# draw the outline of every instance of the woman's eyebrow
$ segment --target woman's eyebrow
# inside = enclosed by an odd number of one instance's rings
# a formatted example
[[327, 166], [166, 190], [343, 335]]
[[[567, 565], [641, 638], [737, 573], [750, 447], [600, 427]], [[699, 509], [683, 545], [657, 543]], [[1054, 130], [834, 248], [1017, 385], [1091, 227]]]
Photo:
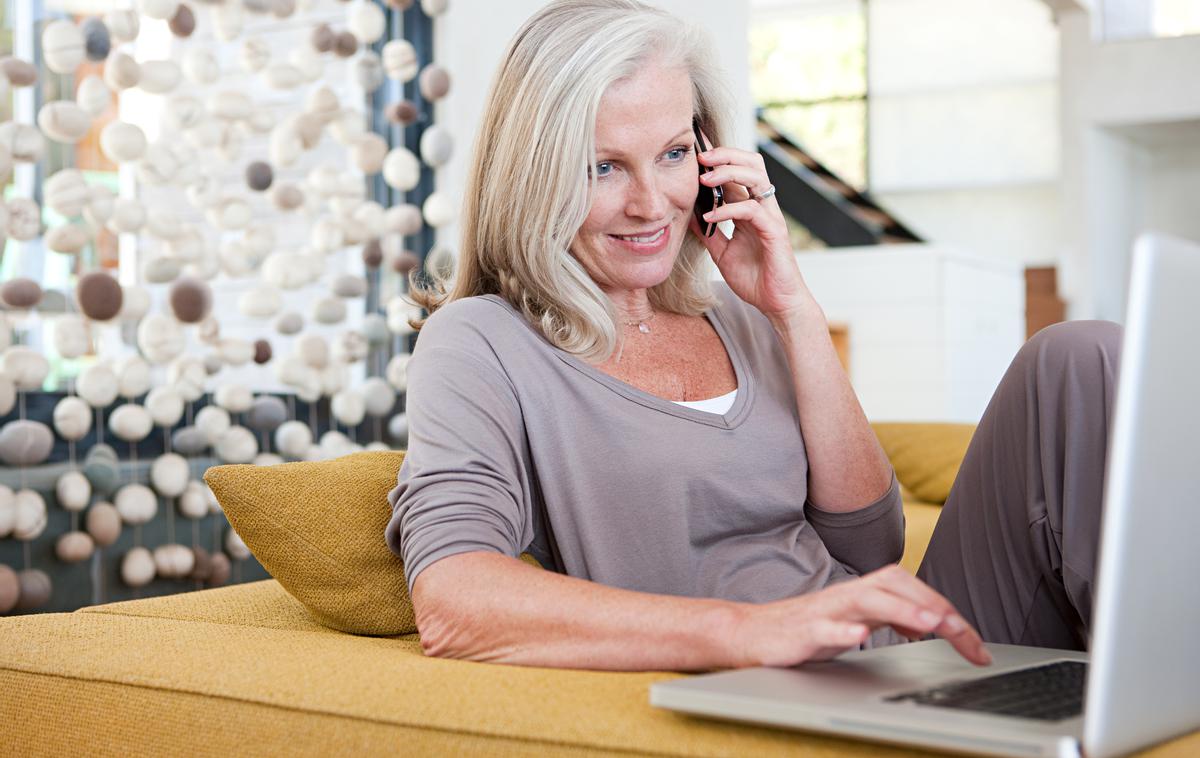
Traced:
[[[603, 147], [598, 147], [596, 152], [598, 156], [603, 155], [607, 157], [624, 157], [623, 151], [615, 150]], [[684, 137], [692, 133], [692, 129], [690, 126], [685, 128], [676, 135], [664, 143], [664, 148], [669, 146], [679, 141]]]

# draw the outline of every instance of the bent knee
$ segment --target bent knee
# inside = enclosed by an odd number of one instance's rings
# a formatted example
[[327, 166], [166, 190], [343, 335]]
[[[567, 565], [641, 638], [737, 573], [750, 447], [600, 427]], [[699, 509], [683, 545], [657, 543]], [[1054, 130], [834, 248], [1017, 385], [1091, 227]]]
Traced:
[[1036, 344], [1046, 342], [1057, 348], [1072, 348], [1079, 345], [1088, 346], [1097, 344], [1119, 346], [1123, 335], [1123, 327], [1115, 322], [1103, 320], [1074, 320], [1052, 324], [1038, 331], [1027, 342]]
[[1043, 361], [1048, 357], [1055, 357], [1073, 361], [1095, 356], [1106, 362], [1118, 360], [1124, 331], [1122, 326], [1114, 322], [1102, 320], [1078, 320], [1056, 323], [1039, 330], [1023, 345], [1022, 352], [1037, 356]]

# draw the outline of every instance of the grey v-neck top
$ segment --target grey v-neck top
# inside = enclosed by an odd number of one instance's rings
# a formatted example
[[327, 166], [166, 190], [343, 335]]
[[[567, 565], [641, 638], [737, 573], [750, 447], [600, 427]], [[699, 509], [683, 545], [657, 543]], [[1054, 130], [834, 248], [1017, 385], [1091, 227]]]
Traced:
[[811, 591], [898, 560], [903, 550], [903, 514], [896, 480], [879, 501], [847, 514], [822, 511], [807, 502], [807, 461], [787, 359], [775, 332], [760, 312], [743, 302], [723, 284], [715, 284], [720, 303], [706, 314], [725, 346], [737, 375], [738, 391], [732, 408], [720, 415], [680, 405], [642, 391], [551, 345], [505, 300], [493, 295], [457, 300], [436, 311], [423, 328], [408, 369], [409, 447], [390, 498], [394, 513], [386, 529], [386, 544], [404, 560], [409, 589], [421, 571], [441, 558], [465, 552], [530, 553], [549, 569], [608, 585], [653, 593], [764, 602]]

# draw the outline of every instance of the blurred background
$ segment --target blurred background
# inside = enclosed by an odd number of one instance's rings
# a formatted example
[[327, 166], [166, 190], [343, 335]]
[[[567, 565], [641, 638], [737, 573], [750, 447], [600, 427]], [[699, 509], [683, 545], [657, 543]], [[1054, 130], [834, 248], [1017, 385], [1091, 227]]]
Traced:
[[[464, 179], [484, 97], [505, 45], [542, 0], [3, 0], [0, 11], [0, 177], [5, 181], [0, 270], [0, 565], [24, 569], [18, 611], [66, 610], [86, 604], [266, 577], [230, 528], [201, 479], [210, 464], [324, 459], [367, 448], [404, 448], [406, 365], [414, 340], [404, 295], [409, 271], [453, 270]], [[977, 421], [1009, 360], [1029, 334], [1062, 319], [1123, 319], [1132, 240], [1147, 229], [1200, 241], [1200, 0], [661, 0], [660, 6], [706, 28], [738, 109], [734, 143], [762, 153], [790, 225], [798, 263], [823, 307], [850, 377], [872, 421]]]
[[[1068, 318], [1123, 319], [1131, 243], [1140, 231], [1153, 230], [1200, 240], [1200, 218], [1194, 200], [1200, 190], [1200, 92], [1193, 81], [1200, 62], [1200, 0], [696, 0], [658, 4], [708, 29], [740, 109], [738, 144], [763, 153], [789, 219], [803, 270], [834, 324], [851, 377], [871, 419], [977, 421], [1002, 371], [1025, 338], [1046, 325]], [[469, 140], [490, 74], [510, 34], [542, 2], [519, 0], [500, 4], [457, 2], [435, 30], [441, 52], [462, 83], [438, 107], [449, 125]], [[461, 193], [466, 151], [456, 154], [438, 174], [439, 187]], [[453, 223], [439, 237], [453, 244]]]

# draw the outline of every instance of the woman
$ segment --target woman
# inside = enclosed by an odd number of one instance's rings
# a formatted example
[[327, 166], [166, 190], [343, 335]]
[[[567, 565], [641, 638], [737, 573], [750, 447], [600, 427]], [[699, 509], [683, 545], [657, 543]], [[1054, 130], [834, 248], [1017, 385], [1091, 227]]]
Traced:
[[[669, 15], [630, 0], [568, 0], [550, 5], [525, 23], [507, 53], [484, 114], [468, 188], [459, 269], [454, 286], [417, 293], [430, 312], [409, 368], [410, 448], [393, 493], [387, 544], [403, 558], [424, 647], [429, 655], [534, 665], [610, 669], [694, 669], [794, 664], [862, 646], [939, 634], [976, 665], [990, 661], [974, 625], [992, 640], [1034, 643], [1076, 633], [1081, 611], [1054, 563], [1087, 555], [1096, 542], [1079, 521], [1096, 520], [1100, 499], [1087, 500], [1104, 458], [1034, 446], [1036, 461], [1008, 460], [1000, 434], [1062, 432], [1058, 401], [1078, 402], [1102, 419], [1109, 376], [1089, 365], [1070, 375], [1090, 377], [1081, 392], [1063, 393], [1058, 355], [1088, 354], [1096, 339], [1074, 327], [1055, 330], [1023, 349], [984, 418], [918, 580], [894, 565], [903, 548], [903, 518], [897, 483], [837, 360], [823, 315], [796, 268], [784, 222], [760, 157], [723, 145], [729, 111], [704, 38]], [[1078, 486], [1063, 504], [1032, 482], [1046, 460], [1045, 484], [1073, 476]], [[1035, 522], [1070, 539], [1070, 552], [1030, 538]], [[694, 206], [720, 186], [725, 203], [700, 216]], [[726, 285], [709, 285], [706, 257], [714, 261]], [[527, 551], [552, 571], [539, 571], [516, 560]], [[732, 239], [709, 227], [729, 220]], [[1048, 407], [1026, 408], [1027, 396]]]

